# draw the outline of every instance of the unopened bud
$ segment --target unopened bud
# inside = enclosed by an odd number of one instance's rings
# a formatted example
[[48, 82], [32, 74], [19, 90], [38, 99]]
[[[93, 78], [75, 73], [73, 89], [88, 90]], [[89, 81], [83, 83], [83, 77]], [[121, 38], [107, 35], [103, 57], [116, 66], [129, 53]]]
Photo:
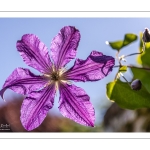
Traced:
[[150, 32], [148, 28], [145, 28], [145, 31], [143, 33], [143, 37], [142, 38], [145, 43], [148, 42], [150, 42]]
[[134, 80], [131, 84], [131, 89], [136, 90], [140, 90], [142, 86], [142, 84], [140, 80], [138, 79]]

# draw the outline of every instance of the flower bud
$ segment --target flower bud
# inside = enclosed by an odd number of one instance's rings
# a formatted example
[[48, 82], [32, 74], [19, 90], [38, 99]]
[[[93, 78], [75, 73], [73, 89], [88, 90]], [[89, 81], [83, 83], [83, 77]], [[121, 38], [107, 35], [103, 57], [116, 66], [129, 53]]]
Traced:
[[148, 28], [145, 28], [145, 31], [143, 33], [143, 37], [142, 38], [144, 42], [150, 42], [150, 32]]
[[140, 80], [138, 79], [134, 80], [131, 84], [131, 89], [136, 90], [140, 90], [142, 86], [142, 84]]

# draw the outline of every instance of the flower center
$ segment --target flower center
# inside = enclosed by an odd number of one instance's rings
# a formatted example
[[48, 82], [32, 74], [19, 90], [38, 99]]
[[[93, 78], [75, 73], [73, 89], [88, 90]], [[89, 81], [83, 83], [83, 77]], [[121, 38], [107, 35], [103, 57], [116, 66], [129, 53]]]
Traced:
[[54, 72], [51, 74], [51, 80], [56, 81], [58, 81], [60, 77], [59, 74], [60, 73]]
[[44, 74], [44, 77], [48, 79], [49, 80], [47, 84], [46, 83], [45, 87], [51, 85], [51, 84], [55, 84], [56, 91], [57, 89], [58, 91], [59, 85], [62, 83], [60, 82], [71, 84], [71, 82], [69, 81], [67, 81], [67, 79], [64, 74], [64, 72], [67, 70], [64, 68], [62, 68], [58, 70], [55, 69], [55, 67], [52, 67], [52, 69], [50, 73], [48, 74]]
[[58, 82], [56, 83], [58, 83], [62, 81], [63, 83], [66, 79], [64, 75], [63, 75], [66, 70], [65, 68], [59, 69], [57, 71], [53, 65], [51, 72], [48, 74], [44, 74], [44, 77], [48, 79], [49, 80], [49, 84], [54, 83]]

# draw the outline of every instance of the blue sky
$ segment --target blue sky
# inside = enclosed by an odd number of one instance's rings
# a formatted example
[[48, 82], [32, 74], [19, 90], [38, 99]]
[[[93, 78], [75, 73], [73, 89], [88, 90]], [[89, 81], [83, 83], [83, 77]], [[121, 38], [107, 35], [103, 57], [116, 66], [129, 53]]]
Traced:
[[[59, 31], [62, 27], [68, 25], [74, 26], [79, 30], [81, 34], [81, 38], [78, 49], [76, 58], [86, 59], [92, 50], [96, 50], [101, 52], [106, 55], [109, 55], [115, 57], [116, 51], [111, 49], [108, 45], [105, 44], [105, 41], [112, 41], [119, 40], [123, 39], [125, 33], [133, 33], [139, 35], [139, 31], [144, 31], [145, 26], [146, 27], [150, 28], [150, 18], [0, 18], [0, 78], [0, 86], [1, 88], [6, 79], [12, 72], [15, 68], [19, 67], [28, 68], [36, 74], [40, 74], [36, 70], [30, 67], [25, 64], [17, 51], [16, 46], [16, 42], [21, 39], [22, 35], [29, 33], [36, 34], [45, 44], [49, 48], [52, 39]], [[101, 116], [99, 112], [100, 112], [98, 108], [105, 102], [107, 102], [106, 97], [106, 84], [114, 79], [115, 73], [118, 71], [115, 68], [112, 73], [105, 78], [101, 80], [96, 82], [76, 83], [75, 84], [83, 88], [91, 98], [91, 102], [92, 102], [95, 108], [96, 112], [96, 120], [99, 121], [101, 120]], [[129, 46], [122, 49], [120, 55], [133, 53], [138, 51], [139, 40]], [[58, 108], [58, 104], [59, 94], [55, 99], [55, 103], [52, 112], [59, 114]], [[131, 56], [133, 57], [127, 58], [127, 64], [136, 64], [136, 56]], [[6, 98], [14, 92], [7, 91], [5, 95]], [[127, 71], [126, 75], [128, 79], [132, 78], [131, 74]], [[68, 64], [68, 68], [72, 66], [75, 60]], [[0, 97], [0, 104], [4, 103]]]

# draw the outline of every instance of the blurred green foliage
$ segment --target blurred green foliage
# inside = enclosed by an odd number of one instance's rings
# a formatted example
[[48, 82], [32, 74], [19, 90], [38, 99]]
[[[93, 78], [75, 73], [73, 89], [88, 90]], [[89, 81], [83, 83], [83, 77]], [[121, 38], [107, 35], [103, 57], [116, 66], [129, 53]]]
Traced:
[[140, 79], [142, 83], [142, 84], [150, 94], [150, 71], [149, 71], [142, 69], [140, 70], [136, 68], [131, 68], [132, 72], [134, 76], [134, 79]]
[[149, 107], [150, 109], [150, 95], [146, 89], [142, 86], [141, 90], [138, 91], [132, 90], [130, 86], [126, 83], [119, 81], [121, 80], [118, 80], [111, 82], [107, 84], [107, 94], [108, 98], [116, 102], [120, 107], [130, 109], [135, 109], [145, 107]]
[[[133, 74], [133, 78], [132, 80], [138, 79], [140, 80], [142, 84], [142, 88], [140, 90], [136, 91], [131, 89], [130, 85], [131, 83], [124, 82], [120, 81], [120, 79], [112, 81], [113, 82], [108, 83], [106, 87], [107, 91], [106, 93], [109, 99], [116, 102], [120, 107], [128, 109], [136, 109], [145, 107], [146, 108], [150, 108], [150, 43], [146, 43], [145, 47], [145, 51], [143, 53], [138, 55], [137, 60], [138, 66], [133, 66], [130, 67]], [[117, 43], [118, 42], [111, 43], [110, 45], [112, 49], [116, 49], [119, 50], [123, 47], [130, 44], [131, 43], [137, 39], [137, 38], [138, 37], [133, 34], [125, 34], [125, 37], [122, 45], [122, 47], [120, 43], [120, 48]], [[140, 37], [139, 52], [142, 52], [143, 46], [144, 46], [142, 40], [143, 33], [140, 33]], [[123, 72], [127, 70], [126, 66], [121, 66], [119, 70], [119, 72], [125, 73]], [[139, 66], [140, 64], [141, 66], [140, 68]]]
[[[137, 57], [137, 62], [143, 66], [143, 67], [147, 66], [145, 67], [150, 67], [150, 43], [146, 43], [145, 48], [145, 49], [144, 53], [143, 53]], [[142, 35], [144, 34], [140, 33], [140, 41], [139, 52], [143, 51], [142, 50], [143, 43], [142, 40]]]

